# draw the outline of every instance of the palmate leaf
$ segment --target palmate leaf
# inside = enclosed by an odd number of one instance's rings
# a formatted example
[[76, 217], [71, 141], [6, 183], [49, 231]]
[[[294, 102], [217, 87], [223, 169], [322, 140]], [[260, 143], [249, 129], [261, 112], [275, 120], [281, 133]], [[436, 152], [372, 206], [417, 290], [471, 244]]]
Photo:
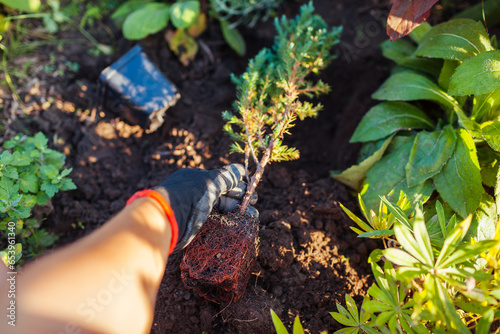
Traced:
[[465, 60], [461, 65], [457, 67], [456, 71], [452, 77], [450, 82], [449, 93], [453, 95], [461, 96], [470, 95], [477, 95], [486, 94], [500, 89], [500, 50], [492, 50], [494, 51], [483, 52], [472, 58]]
[[482, 184], [479, 164], [474, 143], [470, 134], [465, 129], [457, 129], [457, 141], [454, 153], [448, 162], [443, 168], [441, 172], [437, 174], [433, 177], [435, 187], [441, 196], [460, 216], [465, 217], [470, 213], [474, 212], [479, 204], [484, 191]]
[[464, 60], [473, 57], [479, 53], [492, 50], [491, 44], [487, 33], [482, 23], [468, 19], [456, 19], [438, 25], [432, 28], [424, 37], [415, 53], [418, 56], [447, 59], [448, 60]]
[[454, 130], [451, 126], [445, 126], [442, 131], [431, 132], [431, 133], [423, 131], [418, 134], [413, 145], [409, 160], [405, 167], [406, 173], [406, 177], [409, 187], [413, 187], [436, 175], [448, 161], [453, 153], [455, 147], [456, 137]]
[[348, 327], [337, 331], [334, 333], [362, 333], [375, 334], [379, 332], [373, 328], [371, 324], [368, 322], [370, 318], [370, 313], [366, 312], [365, 304], [368, 300], [367, 296], [364, 297], [363, 303], [359, 311], [352, 297], [347, 294], [345, 295], [346, 301], [347, 310], [341, 305], [337, 303], [337, 308], [339, 312], [330, 312], [330, 314], [335, 320], [343, 325]]
[[144, 38], [149, 35], [160, 31], [168, 25], [169, 19], [169, 14], [170, 6], [164, 3], [153, 2], [155, 3], [149, 3], [143, 6], [129, 15], [127, 17], [123, 23], [123, 31], [124, 37], [130, 40], [139, 40]]
[[420, 109], [406, 102], [393, 101], [381, 103], [375, 106], [369, 110], [360, 122], [350, 140], [351, 143], [356, 142], [365, 142], [372, 141], [384, 138], [400, 130], [423, 129], [431, 130], [435, 128], [431, 119], [426, 116]]

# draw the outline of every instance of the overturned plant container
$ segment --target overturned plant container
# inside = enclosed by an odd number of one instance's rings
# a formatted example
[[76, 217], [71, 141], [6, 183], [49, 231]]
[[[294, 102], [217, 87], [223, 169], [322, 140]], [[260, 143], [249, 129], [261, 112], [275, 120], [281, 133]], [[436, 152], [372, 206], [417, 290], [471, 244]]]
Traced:
[[233, 213], [221, 214], [213, 212], [196, 237], [185, 250], [181, 264], [181, 277], [186, 288], [194, 289], [197, 294], [211, 301], [218, 303], [236, 302], [240, 299], [244, 292], [250, 276], [250, 272], [258, 254], [258, 219], [252, 216]]
[[99, 77], [103, 106], [109, 110], [115, 113], [128, 122], [132, 124], [139, 125], [148, 132], [153, 132], [163, 123], [166, 110], [175, 104], [180, 97], [175, 85], [166, 78], [156, 66], [152, 63], [138, 44], [110, 66], [103, 70]]

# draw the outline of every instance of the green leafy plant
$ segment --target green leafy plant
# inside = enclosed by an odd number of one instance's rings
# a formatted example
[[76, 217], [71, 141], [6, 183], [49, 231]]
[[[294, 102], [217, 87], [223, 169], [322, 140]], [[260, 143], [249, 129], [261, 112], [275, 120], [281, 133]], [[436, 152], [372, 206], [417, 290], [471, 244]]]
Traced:
[[[362, 306], [364, 321], [357, 321], [353, 312], [342, 312], [343, 318], [337, 315], [336, 320], [348, 327], [341, 332], [349, 331], [355, 322], [384, 333], [466, 333], [488, 333], [493, 322], [500, 319], [499, 259], [500, 243], [500, 227], [497, 226], [493, 240], [476, 241], [472, 238], [467, 242], [466, 237], [473, 222], [472, 215], [457, 224], [454, 217], [447, 222], [442, 205], [437, 201], [435, 210], [442, 235], [431, 237], [421, 208], [416, 207], [410, 220], [401, 207], [383, 199], [388, 209], [397, 218], [393, 225], [394, 239], [398, 246], [373, 251], [369, 259], [376, 282], [369, 289]], [[382, 268], [378, 264], [381, 260], [385, 261]], [[353, 302], [347, 300], [347, 305], [352, 307]], [[365, 333], [371, 331], [364, 328]]]
[[314, 10], [312, 3], [301, 7], [300, 15], [290, 21], [284, 17], [280, 20], [276, 19], [275, 24], [278, 33], [272, 50], [266, 49], [261, 50], [254, 59], [250, 60], [248, 70], [238, 78], [232, 76], [237, 86], [238, 99], [234, 105], [235, 112], [224, 111], [223, 117], [227, 122], [224, 129], [234, 141], [231, 151], [245, 154], [245, 162], [248, 174], [249, 159], [255, 166], [255, 172], [249, 178], [249, 186], [240, 208], [240, 213], [244, 213], [268, 163], [291, 160], [299, 158], [299, 151], [282, 143], [285, 134], [289, 134], [297, 119], [316, 116], [322, 105], [299, 101], [299, 97], [304, 95], [310, 97], [328, 92], [329, 87], [320, 80], [314, 83], [309, 80], [309, 75], [317, 73], [328, 65], [334, 58], [330, 53], [330, 49], [339, 42], [341, 27], [333, 28], [330, 32], [322, 17], [313, 14]]
[[[41, 133], [37, 133], [34, 137], [30, 137], [18, 135], [12, 139], [4, 143], [4, 149], [0, 155], [0, 230], [5, 232], [0, 241], [0, 249], [8, 248], [0, 253], [0, 257], [6, 264], [13, 265], [13, 261], [17, 262], [21, 257], [21, 252], [29, 258], [37, 255], [40, 251], [54, 243], [57, 237], [48, 233], [45, 229], [40, 228], [42, 217], [32, 217], [32, 211], [35, 206], [47, 205], [51, 198], [58, 192], [77, 188], [68, 176], [72, 169], [62, 169], [65, 161], [65, 155], [47, 147], [48, 139]], [[15, 248], [15, 259], [11, 252]]]
[[361, 163], [342, 172], [333, 172], [332, 176], [359, 192], [368, 210], [375, 209], [381, 196], [387, 195], [389, 201], [397, 201], [397, 196], [403, 191], [412, 205], [429, 202], [424, 209], [432, 208], [436, 198], [444, 203], [445, 213], [449, 216], [457, 213], [462, 219], [475, 212], [469, 235], [481, 240], [493, 237], [500, 209], [500, 176], [499, 171], [500, 153], [500, 86], [497, 82], [500, 69], [500, 53], [496, 48], [495, 42], [490, 39], [481, 23], [466, 19], [448, 21], [432, 28], [427, 24], [422, 24], [411, 33], [414, 43], [404, 40], [382, 43], [383, 54], [398, 64], [393, 73], [373, 95], [374, 99], [384, 101], [370, 109], [359, 124], [350, 141], [363, 143]]

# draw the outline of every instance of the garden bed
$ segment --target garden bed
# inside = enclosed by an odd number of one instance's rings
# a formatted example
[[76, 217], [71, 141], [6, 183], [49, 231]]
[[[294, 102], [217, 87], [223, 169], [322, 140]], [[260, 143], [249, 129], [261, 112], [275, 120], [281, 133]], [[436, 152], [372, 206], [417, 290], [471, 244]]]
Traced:
[[[345, 25], [341, 44], [335, 48], [339, 57], [321, 76], [332, 88], [332, 92], [320, 100], [325, 106], [317, 119], [309, 119], [297, 124], [287, 142], [301, 151], [299, 161], [270, 165], [258, 189], [259, 201], [255, 206], [260, 212], [260, 252], [245, 293], [239, 303], [219, 305], [196, 296], [182, 285], [179, 268], [181, 255], [171, 256], [158, 295], [152, 333], [180, 332], [187, 333], [269, 333], [274, 331], [269, 309], [273, 309], [288, 327], [298, 314], [305, 328], [313, 334], [323, 330], [331, 332], [341, 327], [328, 313], [336, 310], [336, 303], [344, 304], [344, 294], [350, 294], [359, 303], [372, 282], [366, 256], [378, 246], [374, 241], [358, 239], [350, 229], [351, 223], [340, 207], [339, 202], [354, 211], [357, 203], [343, 185], [329, 178], [329, 170], [344, 169], [355, 162], [359, 147], [348, 142], [358, 122], [373, 103], [370, 97], [387, 76], [391, 65], [382, 58], [378, 45], [387, 38], [382, 23], [388, 12], [387, 1], [313, 1], [317, 11], [330, 26]], [[44, 224], [50, 231], [61, 235], [58, 246], [70, 243], [90, 233], [123, 208], [126, 201], [136, 190], [156, 185], [180, 168], [218, 168], [229, 163], [243, 161], [240, 156], [228, 154], [230, 139], [222, 130], [221, 112], [230, 108], [235, 98], [235, 88], [229, 77], [230, 73], [241, 74], [245, 69], [248, 58], [237, 56], [224, 42], [216, 23], [200, 38], [206, 46], [189, 67], [182, 66], [168, 48], [161, 32], [141, 42], [147, 54], [179, 89], [181, 100], [168, 110], [165, 122], [155, 133], [146, 134], [137, 126], [131, 126], [100, 107], [97, 80], [101, 71], [135, 44], [120, 38], [117, 52], [113, 57], [87, 55], [88, 44], [66, 44], [61, 48], [51, 47], [19, 60], [39, 64], [32, 77], [18, 82], [19, 92], [26, 104], [27, 116], [23, 116], [16, 103], [4, 92], [3, 118], [8, 121], [5, 130], [6, 137], [21, 131], [44, 131], [52, 145], [67, 155], [67, 167], [74, 167], [71, 176], [78, 189], [56, 195], [52, 202], [53, 210]], [[243, 32], [248, 45], [247, 57], [253, 57], [262, 47], [271, 45], [274, 34], [272, 21]], [[296, 15], [301, 2], [286, 3], [281, 11], [288, 16]], [[73, 73], [67, 68], [67, 61], [79, 63], [80, 69]], [[62, 75], [43, 67], [48, 64], [64, 70]], [[61, 33], [61, 38], [76, 38], [72, 33]]]

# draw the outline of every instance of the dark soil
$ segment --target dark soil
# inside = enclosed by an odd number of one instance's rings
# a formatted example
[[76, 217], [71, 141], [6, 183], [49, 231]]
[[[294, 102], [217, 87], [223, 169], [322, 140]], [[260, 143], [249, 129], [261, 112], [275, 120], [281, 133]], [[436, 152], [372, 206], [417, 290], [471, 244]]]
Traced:
[[[382, 24], [388, 13], [387, 1], [344, 0], [340, 1], [318, 0], [313, 4], [330, 26], [344, 25], [342, 43], [335, 48], [339, 58], [320, 76], [333, 87], [331, 93], [321, 98], [324, 108], [317, 119], [309, 119], [296, 125], [286, 142], [300, 150], [301, 158], [296, 161], [270, 165], [258, 189], [259, 200], [255, 207], [260, 211], [260, 252], [244, 295], [238, 303], [220, 305], [198, 297], [184, 287], [180, 273], [181, 254], [170, 257], [158, 295], [152, 333], [273, 333], [270, 309], [274, 310], [289, 328], [295, 315], [299, 315], [308, 333], [332, 332], [340, 327], [328, 313], [336, 310], [336, 303], [346, 304], [344, 294], [350, 294], [360, 303], [371, 282], [367, 256], [377, 245], [374, 241], [358, 239], [349, 228], [351, 222], [340, 208], [339, 202], [355, 211], [356, 202], [344, 186], [328, 177], [329, 171], [343, 169], [355, 162], [359, 147], [347, 142], [360, 119], [373, 103], [370, 97], [387, 75], [391, 64], [382, 58], [378, 45], [387, 38]], [[241, 157], [228, 154], [229, 138], [222, 130], [221, 112], [230, 108], [235, 98], [235, 89], [229, 78], [230, 73], [241, 74], [246, 67], [248, 59], [239, 57], [224, 43], [217, 24], [212, 24], [200, 39], [206, 46], [189, 67], [183, 67], [167, 47], [162, 33], [140, 42], [152, 60], [180, 90], [181, 100], [168, 110], [165, 124], [154, 133], [146, 134], [140, 127], [127, 124], [115, 115], [100, 108], [97, 83], [98, 74], [134, 44], [118, 38], [118, 53], [112, 57], [88, 55], [88, 43], [66, 44], [62, 47], [48, 47], [33, 55], [23, 56], [15, 61], [32, 63], [29, 77], [15, 82], [26, 107], [25, 115], [10, 95], [2, 91], [6, 138], [18, 132], [43, 131], [51, 140], [52, 146], [65, 152], [68, 167], [73, 167], [72, 178], [79, 189], [57, 195], [52, 202], [54, 210], [43, 225], [61, 236], [58, 246], [70, 243], [90, 233], [124, 207], [126, 201], [136, 190], [156, 185], [180, 168], [218, 168], [228, 163], [241, 162]], [[249, 47], [247, 57], [252, 57], [264, 46], [271, 46], [274, 34], [272, 23], [268, 22], [243, 32]], [[301, 1], [288, 1], [281, 12], [289, 16], [296, 15]], [[77, 62], [82, 66], [75, 74], [66, 67], [67, 61]], [[64, 75], [42, 69], [45, 63], [64, 70]], [[81, 40], [81, 36], [67, 32], [59, 37]]]

